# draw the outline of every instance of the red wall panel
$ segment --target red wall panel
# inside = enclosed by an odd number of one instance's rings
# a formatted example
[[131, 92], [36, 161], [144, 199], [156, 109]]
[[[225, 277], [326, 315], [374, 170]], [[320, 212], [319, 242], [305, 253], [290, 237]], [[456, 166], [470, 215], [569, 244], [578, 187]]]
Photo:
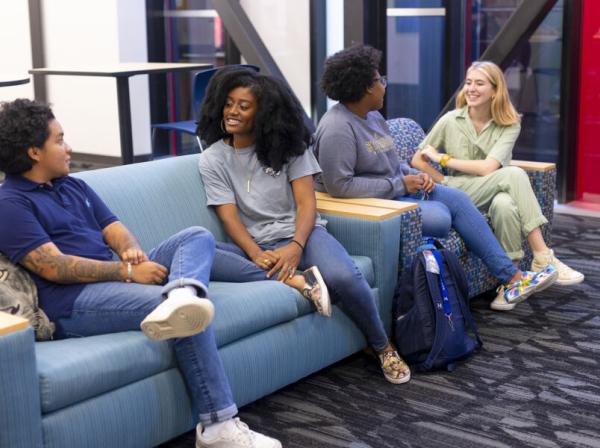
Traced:
[[600, 203], [600, 0], [584, 0], [582, 23], [579, 108], [579, 115], [577, 161], [576, 199]]

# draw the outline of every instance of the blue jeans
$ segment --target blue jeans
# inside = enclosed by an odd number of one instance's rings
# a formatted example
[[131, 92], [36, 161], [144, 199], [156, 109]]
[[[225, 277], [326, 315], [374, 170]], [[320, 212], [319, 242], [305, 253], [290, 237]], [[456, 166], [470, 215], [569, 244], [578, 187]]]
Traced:
[[[200, 296], [205, 296], [215, 251], [215, 241], [211, 233], [200, 227], [191, 227], [178, 233], [149, 252], [148, 256], [151, 260], [169, 268], [169, 276], [164, 286], [119, 282], [106, 282], [87, 285], [76, 299], [71, 317], [57, 321], [58, 335], [64, 337], [80, 337], [134, 330], [139, 330], [141, 321], [164, 300], [165, 295], [173, 288], [190, 285], [196, 288]], [[237, 410], [226, 374], [217, 350], [213, 326], [209, 325], [203, 332], [189, 337], [174, 339], [173, 344], [177, 360], [191, 395], [194, 408], [203, 424], [223, 421], [236, 415]]]
[[[327, 286], [333, 301], [339, 301], [344, 310], [364, 334], [369, 344], [377, 351], [381, 351], [387, 346], [388, 340], [371, 289], [363, 275], [351, 259], [343, 246], [322, 227], [316, 225], [307, 241], [298, 268], [304, 270], [314, 265], [318, 267]], [[243, 250], [234, 244], [217, 242], [217, 249], [211, 272], [211, 279], [216, 281], [243, 282], [267, 280], [266, 276], [267, 272], [248, 259]], [[284, 239], [259, 246], [264, 250], [272, 250], [290, 243], [291, 239]]]
[[450, 227], [454, 227], [465, 242], [467, 248], [481, 258], [491, 273], [503, 283], [507, 283], [518, 271], [499, 243], [485, 219], [473, 203], [467, 194], [458, 189], [437, 184], [435, 188], [424, 200], [423, 193], [419, 192], [396, 199], [405, 200], [418, 203], [422, 212], [423, 235], [439, 238], [447, 237]]

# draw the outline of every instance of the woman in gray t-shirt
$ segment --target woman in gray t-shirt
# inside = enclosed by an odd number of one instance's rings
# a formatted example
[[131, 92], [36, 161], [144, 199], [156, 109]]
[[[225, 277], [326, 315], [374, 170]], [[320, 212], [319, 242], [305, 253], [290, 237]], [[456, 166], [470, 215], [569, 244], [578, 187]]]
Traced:
[[[312, 137], [303, 122], [304, 115], [299, 101], [284, 83], [272, 77], [261, 75], [247, 69], [224, 68], [215, 75], [208, 86], [197, 130], [210, 146], [200, 157], [199, 166], [206, 192], [208, 205], [213, 206], [233, 244], [219, 243], [213, 271], [214, 279], [243, 282], [269, 278], [279, 280], [300, 291], [316, 305], [319, 312], [326, 315], [331, 313], [327, 290], [342, 304], [345, 311], [364, 333], [368, 342], [378, 354], [385, 378], [396, 385], [410, 380], [410, 371], [388, 340], [369, 285], [341, 244], [329, 234], [316, 210], [316, 201], [312, 183], [313, 177], [320, 169], [312, 152], [307, 149]], [[318, 285], [316, 299], [310, 292], [314, 285]], [[297, 269], [306, 270], [298, 275]]]

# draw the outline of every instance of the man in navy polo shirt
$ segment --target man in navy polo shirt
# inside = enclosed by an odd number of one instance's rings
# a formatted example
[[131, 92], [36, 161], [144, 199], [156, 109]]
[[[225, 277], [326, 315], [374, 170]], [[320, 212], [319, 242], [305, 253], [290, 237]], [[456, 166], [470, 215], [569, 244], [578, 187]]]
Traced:
[[[200, 418], [198, 446], [238, 446], [277, 447], [281, 445], [275, 440], [254, 432], [234, 417], [237, 411], [223, 366], [218, 354], [211, 322], [215, 309], [206, 295], [216, 242], [208, 231], [198, 226], [183, 230], [146, 254], [135, 238], [84, 181], [68, 176], [71, 148], [65, 141], [62, 128], [48, 106], [23, 98], [0, 106], [0, 170], [8, 175], [0, 190], [0, 251], [27, 269], [37, 284], [40, 306], [57, 327], [56, 337], [87, 336], [139, 329], [154, 340], [173, 339], [176, 356]], [[119, 256], [119, 261], [113, 261], [112, 250]]]

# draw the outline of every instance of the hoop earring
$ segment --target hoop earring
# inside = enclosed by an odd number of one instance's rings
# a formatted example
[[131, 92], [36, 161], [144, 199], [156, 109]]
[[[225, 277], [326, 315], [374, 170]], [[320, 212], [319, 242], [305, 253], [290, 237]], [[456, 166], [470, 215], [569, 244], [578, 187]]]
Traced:
[[220, 122], [220, 129], [221, 129], [223, 133], [227, 134], [227, 132], [224, 125], [224, 120], [223, 118]]

